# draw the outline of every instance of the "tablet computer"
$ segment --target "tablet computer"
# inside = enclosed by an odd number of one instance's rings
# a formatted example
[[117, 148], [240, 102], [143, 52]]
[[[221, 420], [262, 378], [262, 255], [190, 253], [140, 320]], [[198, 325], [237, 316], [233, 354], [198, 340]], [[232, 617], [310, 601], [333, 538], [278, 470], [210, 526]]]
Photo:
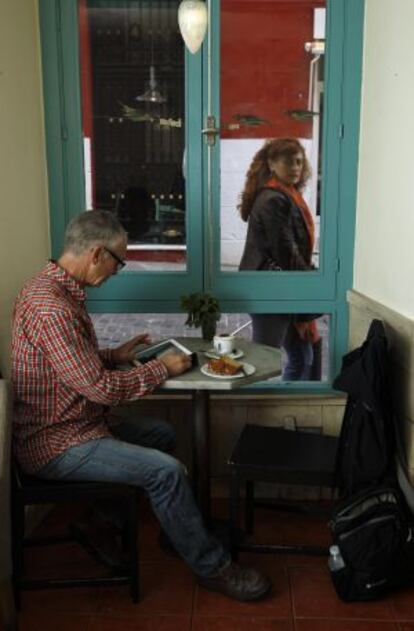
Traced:
[[197, 361], [197, 355], [194, 353], [184, 345], [173, 338], [171, 338], [149, 346], [137, 351], [136, 356], [137, 363], [141, 364], [156, 358], [158, 359], [167, 353], [172, 352], [180, 352], [185, 354], [191, 356], [193, 365], [196, 365]]

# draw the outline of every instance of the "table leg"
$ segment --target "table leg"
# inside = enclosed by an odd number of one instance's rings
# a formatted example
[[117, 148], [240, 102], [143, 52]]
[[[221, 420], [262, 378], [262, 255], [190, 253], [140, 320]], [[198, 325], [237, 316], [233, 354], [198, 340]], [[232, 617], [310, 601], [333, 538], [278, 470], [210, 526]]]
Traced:
[[209, 394], [207, 390], [195, 390], [193, 393], [193, 420], [194, 424], [193, 428], [193, 463], [194, 485], [196, 499], [203, 516], [208, 524], [211, 516], [210, 497], [210, 434], [209, 411]]

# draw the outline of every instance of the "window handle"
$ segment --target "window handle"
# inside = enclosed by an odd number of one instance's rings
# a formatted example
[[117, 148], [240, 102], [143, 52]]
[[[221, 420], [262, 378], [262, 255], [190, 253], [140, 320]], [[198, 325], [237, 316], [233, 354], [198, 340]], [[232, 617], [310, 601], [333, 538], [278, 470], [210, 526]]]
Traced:
[[201, 133], [205, 136], [207, 145], [211, 146], [215, 145], [216, 136], [220, 134], [220, 128], [217, 128], [216, 125], [215, 116], [209, 115], [206, 119], [206, 127], [201, 130]]

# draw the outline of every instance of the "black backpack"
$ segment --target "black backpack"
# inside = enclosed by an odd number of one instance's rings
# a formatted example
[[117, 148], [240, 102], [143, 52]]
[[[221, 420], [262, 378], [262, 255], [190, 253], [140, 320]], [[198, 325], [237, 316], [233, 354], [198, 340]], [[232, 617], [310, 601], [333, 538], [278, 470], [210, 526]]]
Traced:
[[333, 543], [338, 547], [339, 553], [331, 567], [331, 577], [338, 595], [343, 601], [365, 601], [375, 599], [408, 580], [410, 572], [412, 552], [411, 548], [412, 530], [409, 524], [405, 500], [397, 489], [391, 487], [383, 486], [364, 491], [345, 501], [338, 504], [333, 512], [329, 525], [332, 535]]

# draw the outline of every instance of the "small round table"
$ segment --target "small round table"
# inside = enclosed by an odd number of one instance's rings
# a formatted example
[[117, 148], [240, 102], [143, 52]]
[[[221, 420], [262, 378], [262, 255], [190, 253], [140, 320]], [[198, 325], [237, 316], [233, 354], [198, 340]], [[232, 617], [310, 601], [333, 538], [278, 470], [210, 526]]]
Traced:
[[190, 350], [197, 353], [198, 365], [191, 370], [177, 377], [173, 377], [167, 380], [160, 386], [160, 390], [184, 390], [192, 392], [194, 437], [193, 446], [193, 470], [195, 495], [204, 518], [209, 522], [211, 517], [210, 504], [210, 436], [209, 409], [209, 395], [211, 391], [221, 392], [230, 391], [281, 375], [281, 353], [279, 349], [247, 341], [241, 338], [237, 340], [237, 346], [244, 354], [240, 361], [249, 363], [255, 367], [255, 372], [248, 376], [227, 379], [210, 377], [201, 372], [200, 367], [209, 360], [204, 353], [212, 348], [212, 343], [193, 337], [175, 338]]

